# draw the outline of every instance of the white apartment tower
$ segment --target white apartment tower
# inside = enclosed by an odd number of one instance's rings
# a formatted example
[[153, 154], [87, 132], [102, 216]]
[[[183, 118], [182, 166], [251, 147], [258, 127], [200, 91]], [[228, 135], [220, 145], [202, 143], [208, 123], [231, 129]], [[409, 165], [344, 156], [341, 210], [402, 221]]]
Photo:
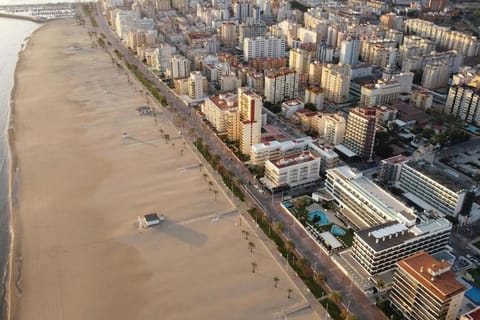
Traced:
[[325, 100], [330, 101], [336, 103], [344, 103], [348, 101], [350, 84], [350, 66], [340, 64], [336, 65], [332, 64], [327, 64], [322, 66], [321, 88], [325, 89], [324, 90], [324, 96]]
[[178, 55], [174, 55], [171, 59], [171, 77], [174, 79], [182, 78], [186, 78], [189, 77], [190, 71], [190, 61], [186, 58], [184, 56]]
[[270, 102], [274, 104], [281, 102], [285, 100], [290, 100], [298, 98], [298, 91], [299, 77], [298, 73], [294, 70], [283, 69], [278, 72], [273, 72], [265, 76], [265, 100]]
[[479, 125], [480, 123], [480, 91], [476, 88], [471, 86], [465, 85], [463, 86], [451, 86], [449, 91], [446, 104], [444, 108], [444, 113], [452, 115], [466, 122]]
[[360, 40], [356, 37], [350, 37], [345, 40], [342, 41], [340, 45], [340, 57], [339, 62], [343, 64], [347, 64], [353, 66], [357, 64], [359, 59], [360, 44]]
[[244, 38], [243, 44], [244, 60], [247, 61], [253, 58], [279, 58], [285, 56], [285, 39], [270, 36], [268, 37]]
[[188, 80], [188, 86], [189, 98], [193, 100], [198, 100], [204, 98], [204, 89], [203, 91], [204, 82], [206, 79], [202, 74], [200, 71], [195, 71], [190, 73], [190, 76]]

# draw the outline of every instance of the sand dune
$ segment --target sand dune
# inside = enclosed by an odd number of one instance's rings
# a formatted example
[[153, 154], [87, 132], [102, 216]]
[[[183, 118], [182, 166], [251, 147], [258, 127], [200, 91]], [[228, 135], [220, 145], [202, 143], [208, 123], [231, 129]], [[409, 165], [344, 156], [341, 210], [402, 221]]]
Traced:
[[[21, 256], [21, 290], [13, 306], [16, 320], [95, 319], [272, 319], [281, 310], [302, 302], [303, 298], [259, 241], [252, 235], [250, 239], [257, 244], [253, 254], [248, 249], [248, 242], [243, 236], [238, 213], [216, 220], [212, 216], [236, 209], [223, 192], [216, 199], [203, 177], [203, 169], [194, 166], [199, 162], [198, 155], [186, 146], [171, 123], [167, 111], [156, 118], [136, 114], [135, 108], [146, 103], [144, 94], [128, 82], [125, 72], [112, 64], [111, 59], [102, 49], [92, 47], [86, 31], [71, 21], [55, 21], [47, 24], [32, 37], [18, 67], [15, 95], [15, 145], [20, 177], [19, 205], [14, 211], [17, 247], [15, 261]], [[156, 228], [138, 229], [137, 216], [154, 211], [165, 214], [168, 221]], [[316, 315], [306, 310], [291, 319], [314, 319]], [[171, 142], [164, 141], [160, 129], [172, 137]], [[280, 277], [279, 288], [273, 286], [273, 276]], [[251, 273], [252, 261], [258, 264], [257, 273]], [[292, 300], [287, 298], [288, 287], [294, 289]], [[128, 132], [128, 138], [121, 138], [124, 132]], [[213, 188], [221, 190], [216, 183]]]

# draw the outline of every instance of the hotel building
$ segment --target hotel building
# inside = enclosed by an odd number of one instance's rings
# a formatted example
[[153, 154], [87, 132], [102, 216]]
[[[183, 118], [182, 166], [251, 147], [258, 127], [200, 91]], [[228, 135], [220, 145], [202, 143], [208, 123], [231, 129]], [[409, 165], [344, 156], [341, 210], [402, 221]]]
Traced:
[[206, 118], [212, 125], [219, 134], [226, 133], [228, 130], [228, 125], [229, 113], [237, 111], [237, 105], [238, 103], [236, 94], [226, 93], [228, 94], [223, 94], [206, 98], [204, 102], [201, 107], [201, 111], [204, 113]]
[[397, 186], [406, 192], [404, 196], [408, 198], [426, 210], [433, 209], [443, 214], [455, 217], [459, 215], [468, 216], [472, 207], [474, 194], [470, 191], [471, 187], [450, 176], [438, 168], [434, 167], [429, 163], [424, 161], [410, 161], [403, 164], [401, 170]]
[[447, 220], [443, 218], [426, 221], [410, 227], [402, 223], [395, 221], [389, 221], [383, 224], [361, 230], [355, 232], [351, 251], [353, 257], [367, 272], [370, 276], [374, 276], [383, 272], [388, 271], [394, 268], [397, 261], [423, 250], [432, 254], [437, 252], [443, 250], [448, 243], [452, 227], [451, 223]]
[[343, 215], [349, 224], [355, 229], [362, 229], [368, 227], [372, 227], [390, 221], [397, 221], [402, 223], [409, 227], [415, 225], [416, 220], [416, 216], [413, 209], [408, 207], [367, 178], [359, 171], [353, 168], [346, 166], [342, 166], [327, 171], [327, 176], [325, 184], [326, 190], [333, 196], [336, 203], [340, 208], [339, 213]]
[[273, 161], [296, 154], [306, 151], [309, 144], [312, 140], [312, 138], [308, 136], [302, 138], [280, 142], [276, 141], [254, 144], [256, 145], [252, 145], [250, 156], [250, 160], [251, 164], [256, 165], [263, 165], [268, 160]]
[[398, 261], [390, 297], [392, 305], [404, 315], [406, 319], [419, 320], [456, 320], [460, 308], [466, 288], [463, 284], [456, 280], [456, 274], [450, 270], [450, 263], [443, 261], [439, 261], [424, 251], [418, 253]]
[[470, 123], [480, 125], [480, 89], [467, 85], [462, 86], [451, 86], [448, 94], [447, 101], [444, 108], [444, 113], [453, 115], [457, 118]]

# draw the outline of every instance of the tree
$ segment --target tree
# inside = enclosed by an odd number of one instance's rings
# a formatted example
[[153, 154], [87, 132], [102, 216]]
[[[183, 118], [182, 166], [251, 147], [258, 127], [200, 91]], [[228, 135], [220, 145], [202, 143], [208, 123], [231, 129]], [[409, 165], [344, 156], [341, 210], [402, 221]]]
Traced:
[[287, 251], [291, 251], [295, 250], [295, 244], [292, 242], [294, 241], [288, 240], [287, 239], [286, 246]]
[[207, 173], [203, 173], [203, 177], [205, 182], [208, 176], [208, 174]]
[[249, 232], [245, 230], [242, 230], [242, 232], [245, 236], [245, 239], [248, 240]]
[[164, 134], [165, 143], [168, 144], [168, 143], [170, 139], [170, 135], [168, 134]]
[[310, 102], [306, 102], [308, 103], [305, 103], [304, 108], [312, 111], [317, 111], [317, 108], [315, 104]]
[[338, 303], [340, 300], [341, 302], [341, 294], [340, 292], [335, 290], [336, 291], [332, 291], [329, 295], [329, 297], [333, 302]]
[[355, 314], [351, 313], [347, 310], [343, 309], [341, 312], [341, 313], [340, 317], [345, 320], [356, 320], [357, 318]]
[[280, 280], [276, 275], [273, 279], [274, 283], [274, 287], [277, 288], [278, 287], [278, 283]]
[[218, 190], [213, 190], [215, 198], [215, 202], [217, 199]]
[[288, 293], [288, 299], [291, 299], [291, 295], [293, 291], [290, 287], [287, 291]]
[[307, 270], [309, 266], [310, 262], [307, 258], [303, 257], [299, 259], [298, 258], [297, 265], [303, 272], [307, 271]]
[[253, 262], [251, 263], [252, 267], [252, 273], [255, 273], [258, 266], [256, 262]]
[[274, 225], [274, 227], [275, 231], [279, 233], [283, 231], [284, 227], [282, 223], [280, 222], [276, 222]]
[[213, 185], [213, 182], [212, 181], [208, 181], [209, 187], [209, 189], [210, 191]]
[[250, 241], [248, 244], [248, 247], [251, 253], [253, 253], [253, 249], [254, 250], [256, 246], [255, 243], [254, 243]]
[[326, 275], [324, 273], [320, 272], [319, 272], [315, 274], [314, 280], [318, 283], [322, 283], [326, 282]]

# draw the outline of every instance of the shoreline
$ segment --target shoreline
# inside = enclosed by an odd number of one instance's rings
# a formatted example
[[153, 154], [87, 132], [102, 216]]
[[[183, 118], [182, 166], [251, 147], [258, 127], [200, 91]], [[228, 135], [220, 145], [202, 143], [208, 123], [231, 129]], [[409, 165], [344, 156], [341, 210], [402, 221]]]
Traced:
[[[6, 130], [6, 135], [8, 150], [8, 180], [7, 184], [8, 188], [9, 229], [10, 236], [8, 248], [8, 254], [6, 270], [5, 295], [5, 312], [7, 320], [13, 319], [14, 313], [14, 309], [16, 298], [13, 294], [13, 284], [18, 291], [17, 283], [20, 279], [21, 275], [21, 271], [15, 258], [19, 252], [20, 238], [17, 240], [16, 235], [21, 234], [21, 225], [15, 217], [15, 210], [13, 194], [15, 186], [15, 178], [18, 171], [18, 159], [15, 146], [15, 101], [17, 92], [18, 72], [18, 67], [22, 64], [24, 52], [28, 49], [28, 44], [31, 38], [46, 24], [36, 22], [41, 25], [32, 32], [29, 36], [25, 38], [21, 48], [17, 55], [17, 59], [15, 65], [15, 70], [13, 75], [14, 81], [9, 96], [9, 111]], [[15, 285], [13, 280], [15, 278]]]

